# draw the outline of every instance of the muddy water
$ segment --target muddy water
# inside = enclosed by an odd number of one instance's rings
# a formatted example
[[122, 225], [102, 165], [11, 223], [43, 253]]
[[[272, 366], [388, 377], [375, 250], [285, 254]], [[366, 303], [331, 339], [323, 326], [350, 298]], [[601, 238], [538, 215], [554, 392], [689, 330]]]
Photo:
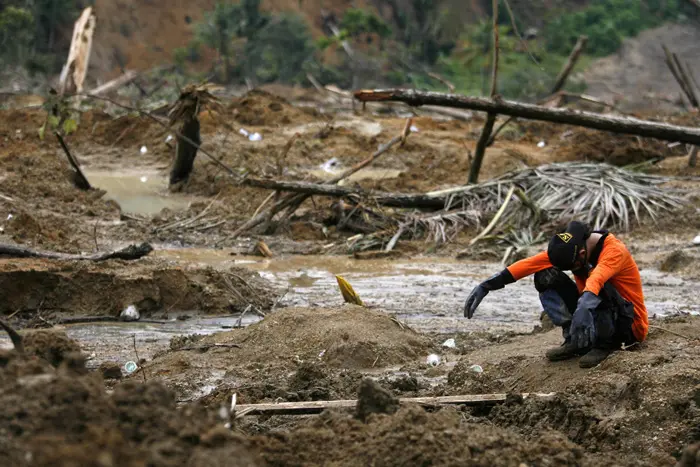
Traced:
[[[472, 320], [463, 318], [463, 303], [472, 288], [502, 267], [497, 263], [474, 263], [438, 258], [422, 258], [398, 261], [376, 260], [358, 260], [336, 256], [294, 256], [269, 259], [233, 256], [226, 250], [157, 250], [154, 255], [176, 262], [204, 265], [222, 269], [237, 266], [251, 268], [287, 292], [278, 306], [340, 306], [342, 301], [334, 275], [341, 275], [347, 279], [366, 304], [386, 311], [417, 330], [452, 335], [456, 333], [485, 330], [496, 332], [528, 332], [538, 323], [541, 309], [531, 277], [510, 285], [504, 290], [493, 292], [486, 297]], [[137, 347], [140, 358], [151, 358], [154, 353], [167, 347], [171, 337], [195, 333], [206, 334], [232, 328], [239, 317], [197, 318], [185, 321], [174, 320], [165, 324], [95, 324], [66, 326], [67, 333], [80, 341], [86, 351], [94, 354], [94, 366], [105, 360], [124, 362], [135, 359], [132, 336], [136, 335]], [[649, 314], [660, 316], [681, 312], [700, 313], [700, 300], [695, 292], [699, 285], [653, 270], [641, 270]], [[245, 315], [243, 325], [257, 321], [258, 317]]]
[[105, 200], [115, 200], [126, 213], [150, 216], [158, 214], [163, 208], [168, 208], [174, 211], [186, 210], [194, 199], [185, 195], [169, 193], [167, 188], [168, 184], [166, 176], [159, 172], [151, 170], [147, 170], [131, 173], [126, 173], [122, 171], [108, 171], [86, 170], [85, 174], [92, 185], [106, 191]]

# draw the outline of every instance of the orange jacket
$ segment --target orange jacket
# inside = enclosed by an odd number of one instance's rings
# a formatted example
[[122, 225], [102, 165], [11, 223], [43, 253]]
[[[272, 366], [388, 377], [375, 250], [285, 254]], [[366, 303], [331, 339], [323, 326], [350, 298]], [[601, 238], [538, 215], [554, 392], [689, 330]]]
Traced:
[[[623, 298], [632, 303], [634, 307], [634, 318], [632, 328], [634, 334], [638, 341], [642, 342], [646, 337], [648, 332], [648, 318], [644, 300], [641, 279], [637, 265], [625, 245], [612, 234], [608, 234], [605, 238], [598, 261], [586, 279], [575, 276], [577, 286], [580, 294], [587, 290], [598, 295], [606, 282], [610, 281]], [[553, 267], [545, 250], [536, 255], [514, 263], [507, 268], [516, 281], [535, 273]]]

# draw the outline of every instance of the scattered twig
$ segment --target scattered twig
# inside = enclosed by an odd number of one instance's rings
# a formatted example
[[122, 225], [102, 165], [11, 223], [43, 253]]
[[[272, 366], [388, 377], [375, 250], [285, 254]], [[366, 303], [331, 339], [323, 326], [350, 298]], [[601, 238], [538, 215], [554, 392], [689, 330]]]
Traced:
[[198, 346], [194, 346], [184, 347], [177, 349], [178, 350], [186, 351], [197, 350], [202, 351], [206, 351], [212, 348], [240, 348], [242, 347], [238, 344], [215, 343], [213, 344], [207, 344]]
[[132, 335], [133, 342], [133, 346], [135, 353], [137, 364], [141, 369], [142, 374], [144, 382], [145, 383], [147, 382], [147, 378], [145, 370], [145, 368], [141, 367], [141, 361], [139, 357], [136, 345], [136, 334]]
[[511, 200], [516, 188], [515, 185], [513, 185], [506, 196], [504, 201], [501, 207], [486, 228], [478, 235], [470, 241], [470, 245], [472, 245], [490, 233], [497, 224], [502, 216]]
[[588, 41], [588, 37], [582, 34], [578, 39], [565, 64], [561, 71], [557, 77], [550, 93], [551, 94], [555, 94], [563, 88], [568, 78], [576, 64]]
[[96, 220], [93, 230], [93, 238], [95, 246], [95, 252], [96, 254], [99, 250], [99, 248], [97, 238], [97, 230], [99, 222], [99, 220]]
[[660, 326], [650, 324], [648, 328], [657, 329], [673, 335], [689, 340], [697, 340], [697, 338], [693, 338], [679, 333]]

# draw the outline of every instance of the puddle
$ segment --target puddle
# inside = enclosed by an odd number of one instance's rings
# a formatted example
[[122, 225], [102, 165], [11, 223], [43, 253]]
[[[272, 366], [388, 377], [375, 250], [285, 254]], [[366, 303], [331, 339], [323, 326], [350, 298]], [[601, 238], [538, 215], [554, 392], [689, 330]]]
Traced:
[[94, 171], [86, 170], [85, 174], [92, 185], [106, 191], [105, 199], [113, 200], [119, 204], [124, 212], [133, 214], [151, 216], [158, 214], [162, 209], [166, 208], [176, 211], [187, 209], [194, 198], [179, 194], [175, 194], [168, 192], [167, 176], [155, 171], [147, 171], [136, 173], [129, 173], [106, 171]]
[[[343, 302], [334, 275], [341, 275], [350, 282], [355, 290], [369, 307], [382, 309], [418, 331], [451, 334], [477, 331], [506, 332], [530, 332], [539, 322], [541, 306], [531, 277], [508, 286], [507, 290], [493, 292], [486, 297], [472, 320], [463, 318], [464, 302], [472, 288], [502, 267], [496, 263], [474, 263], [445, 258], [417, 258], [400, 261], [374, 260], [357, 260], [342, 256], [291, 256], [268, 259], [231, 255], [229, 250], [179, 249], [154, 251], [155, 256], [186, 264], [196, 264], [225, 269], [235, 266], [251, 268], [287, 292], [278, 306], [341, 306]], [[125, 324], [120, 323], [73, 325], [64, 327], [69, 336], [79, 340], [88, 354], [96, 354], [90, 365], [96, 365], [108, 359], [122, 364], [135, 358], [133, 340], [135, 334], [139, 357], [150, 359], [154, 353], [167, 348], [171, 338], [177, 335], [214, 333], [235, 326], [238, 316], [209, 318], [201, 317], [185, 321], [172, 321], [162, 325], [141, 323]], [[698, 285], [658, 271], [641, 270], [649, 316], [663, 316], [680, 312], [700, 314], [700, 304], [695, 296]], [[258, 321], [258, 316], [245, 315], [243, 326]], [[1, 344], [9, 345], [5, 338]]]

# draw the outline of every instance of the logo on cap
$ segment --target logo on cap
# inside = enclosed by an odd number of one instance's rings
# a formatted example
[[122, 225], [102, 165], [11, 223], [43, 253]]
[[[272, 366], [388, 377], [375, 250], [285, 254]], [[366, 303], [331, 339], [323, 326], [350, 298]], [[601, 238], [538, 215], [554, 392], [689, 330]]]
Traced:
[[565, 243], [569, 243], [569, 241], [573, 238], [571, 234], [569, 233], [562, 233], [556, 235]]

